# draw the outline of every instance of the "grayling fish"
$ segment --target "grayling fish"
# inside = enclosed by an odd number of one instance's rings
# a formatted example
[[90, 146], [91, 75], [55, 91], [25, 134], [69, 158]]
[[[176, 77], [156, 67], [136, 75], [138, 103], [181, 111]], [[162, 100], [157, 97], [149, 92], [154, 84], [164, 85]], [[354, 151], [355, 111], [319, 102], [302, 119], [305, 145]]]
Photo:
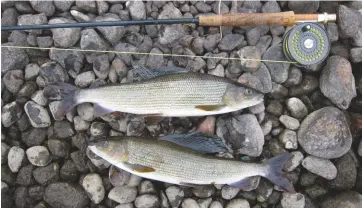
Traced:
[[155, 77], [151, 79], [130, 83], [86, 89], [80, 89], [66, 83], [56, 83], [60, 90], [63, 94], [63, 98], [54, 117], [61, 118], [67, 112], [80, 103], [89, 102], [94, 103], [94, 115], [98, 116], [112, 112], [118, 111], [135, 114], [158, 116], [180, 117], [189, 116], [202, 116], [226, 113], [239, 110], [247, 107], [255, 105], [263, 101], [263, 94], [251, 88], [246, 87], [241, 84], [232, 81], [226, 78], [206, 74], [196, 73], [173, 73]]
[[293, 185], [283, 176], [282, 171], [283, 165], [290, 159], [291, 154], [283, 154], [270, 159], [263, 164], [253, 163], [248, 163], [206, 155], [201, 153], [168, 141], [137, 137], [115, 137], [110, 139], [93, 143], [88, 146], [89, 149], [99, 156], [115, 166], [126, 171], [141, 177], [176, 184], [193, 186], [194, 185], [226, 184], [244, 189], [248, 188], [250, 185], [249, 177], [256, 176], [262, 176], [289, 192], [294, 192]]

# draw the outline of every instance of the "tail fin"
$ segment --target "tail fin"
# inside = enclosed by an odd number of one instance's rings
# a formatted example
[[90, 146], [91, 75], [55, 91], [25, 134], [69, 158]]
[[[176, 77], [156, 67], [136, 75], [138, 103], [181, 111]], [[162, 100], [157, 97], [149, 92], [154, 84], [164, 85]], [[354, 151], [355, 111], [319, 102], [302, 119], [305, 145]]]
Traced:
[[81, 89], [78, 88], [72, 85], [67, 83], [62, 83], [61, 82], [57, 83], [51, 84], [51, 87], [56, 87], [59, 91], [63, 100], [59, 103], [58, 108], [54, 115], [55, 118], [62, 118], [64, 115], [78, 104], [79, 104], [77, 101], [77, 96]]
[[291, 154], [287, 153], [285, 153], [272, 158], [266, 161], [267, 169], [267, 173], [266, 171], [265, 177], [273, 183], [279, 186], [285, 190], [292, 193], [296, 193], [295, 192], [292, 182], [291, 184], [288, 179], [285, 177], [282, 170], [284, 165], [292, 156]]

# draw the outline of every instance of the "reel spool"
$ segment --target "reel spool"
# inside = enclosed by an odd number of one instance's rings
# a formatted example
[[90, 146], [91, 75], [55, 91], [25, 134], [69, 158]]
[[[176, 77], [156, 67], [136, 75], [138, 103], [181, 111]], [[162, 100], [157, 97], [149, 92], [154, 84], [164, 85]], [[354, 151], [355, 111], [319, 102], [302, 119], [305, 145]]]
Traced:
[[286, 57], [289, 61], [297, 62], [299, 66], [308, 66], [322, 62], [328, 55], [330, 50], [330, 42], [328, 36], [326, 32], [322, 27], [317, 24], [313, 23], [302, 23], [297, 25], [286, 33], [284, 37], [283, 44], [283, 50]]

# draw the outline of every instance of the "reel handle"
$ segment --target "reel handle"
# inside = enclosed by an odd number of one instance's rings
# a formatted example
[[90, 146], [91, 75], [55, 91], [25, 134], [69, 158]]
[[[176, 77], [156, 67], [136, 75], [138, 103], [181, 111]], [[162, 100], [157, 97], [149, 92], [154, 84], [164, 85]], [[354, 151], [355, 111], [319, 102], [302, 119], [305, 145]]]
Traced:
[[244, 26], [267, 25], [276, 25], [289, 26], [294, 24], [298, 22], [321, 22], [336, 21], [336, 15], [334, 14], [327, 15], [329, 14], [295, 14], [292, 10], [287, 12], [273, 13], [249, 13], [229, 14], [217, 15], [203, 16], [199, 16], [199, 25], [204, 26]]

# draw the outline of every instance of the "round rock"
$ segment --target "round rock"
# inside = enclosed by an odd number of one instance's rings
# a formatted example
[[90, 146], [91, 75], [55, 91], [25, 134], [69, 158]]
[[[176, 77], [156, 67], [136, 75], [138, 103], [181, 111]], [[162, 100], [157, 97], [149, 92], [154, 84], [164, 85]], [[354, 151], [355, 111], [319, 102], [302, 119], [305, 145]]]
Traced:
[[296, 119], [287, 115], [283, 115], [279, 117], [279, 121], [287, 128], [291, 130], [297, 130], [299, 128], [300, 124], [300, 122]]
[[8, 72], [7, 72], [4, 77], [3, 80], [5, 87], [12, 93], [17, 93], [20, 89], [24, 82], [24, 75], [23, 70], [12, 70]]
[[322, 92], [329, 100], [340, 108], [346, 110], [349, 106], [353, 98], [357, 96], [356, 91], [355, 85], [355, 81], [354, 77], [352, 73], [352, 69], [351, 65], [348, 60], [340, 56], [333, 56], [328, 59], [327, 63], [323, 69], [320, 78], [320, 88]]
[[337, 159], [336, 163], [335, 163], [337, 170], [337, 175], [331, 182], [330, 180], [329, 186], [332, 188], [340, 190], [350, 189], [355, 186], [357, 175], [357, 171], [356, 162], [350, 153], [349, 153], [347, 154], [346, 154], [342, 157]]
[[215, 187], [213, 186], [199, 186], [201, 187], [196, 187], [192, 189], [193, 194], [197, 197], [201, 198], [205, 198], [209, 197], [215, 193]]
[[348, 152], [351, 147], [352, 141], [352, 137], [351, 133], [349, 129], [348, 123], [343, 113], [336, 108], [332, 107], [326, 107], [313, 112], [306, 117], [303, 121], [299, 129], [298, 134], [298, 142], [307, 153], [319, 157], [329, 159], [333, 158], [337, 158], [343, 155]]
[[155, 208], [159, 207], [160, 203], [160, 202], [157, 196], [149, 194], [143, 194], [145, 195], [138, 196], [135, 201], [135, 206], [138, 208]]
[[[257, 71], [261, 63], [260, 61], [256, 61], [259, 60], [261, 57], [261, 55], [258, 49], [254, 46], [248, 46], [244, 47], [237, 52], [241, 59], [241, 67], [243, 71], [253, 72]], [[242, 60], [244, 59], [256, 59], [258, 60]]]
[[[277, 83], [282, 83], [286, 81], [288, 77], [288, 74], [290, 63], [265, 62], [265, 64], [269, 70], [271, 77], [272, 81], [273, 81]], [[270, 60], [287, 61], [287, 60], [282, 49], [282, 45], [271, 46], [263, 55], [262, 58], [264, 60]]]
[[329, 180], [333, 179], [336, 177], [337, 173], [337, 169], [332, 162], [326, 159], [324, 159], [312, 156], [307, 156], [302, 162], [302, 166], [309, 171], [313, 173]]
[[286, 104], [288, 110], [289, 110], [292, 116], [292, 117], [297, 118], [303, 118], [308, 115], [308, 110], [304, 103], [299, 99], [294, 97], [291, 98], [286, 101]]
[[290, 160], [284, 165], [284, 169], [289, 172], [293, 171], [294, 170], [299, 166], [302, 161], [304, 157], [302, 153], [299, 151], [293, 151], [295, 152], [291, 152], [292, 156]]
[[33, 146], [26, 150], [26, 153], [27, 157], [31, 164], [32, 164], [35, 166], [44, 166], [48, 165], [51, 161], [51, 157], [49, 152], [47, 148], [43, 146]]
[[29, 119], [32, 126], [36, 128], [41, 128], [50, 126], [51, 122], [48, 112], [45, 108], [32, 101], [28, 101], [24, 106], [25, 111]]
[[151, 181], [145, 180], [146, 181], [142, 181], [138, 188], [138, 192], [140, 195], [147, 194], [155, 194], [157, 193], [155, 188]]
[[2, 107], [1, 114], [1, 122], [4, 127], [9, 127], [21, 117], [22, 111], [21, 107], [15, 101], [10, 103], [9, 103]]
[[337, 208], [347, 208], [345, 207], [352, 208], [358, 208], [362, 207], [362, 195], [354, 191], [344, 191], [346, 192], [341, 192], [334, 196], [330, 196], [324, 199], [321, 203], [321, 208], [332, 208], [330, 207]]
[[238, 194], [240, 190], [239, 188], [226, 185], [224, 186], [223, 187], [221, 191], [221, 195], [223, 199], [229, 200], [233, 198]]
[[109, 192], [108, 197], [110, 199], [117, 202], [122, 204], [127, 203], [133, 202], [136, 198], [137, 196], [137, 189], [133, 187], [130, 187], [126, 185], [122, 186], [115, 187]]
[[17, 146], [14, 146], [10, 148], [8, 155], [8, 165], [11, 171], [14, 172], [18, 172], [20, 168], [25, 155], [25, 151], [21, 148]]
[[[17, 69], [24, 69], [27, 65], [29, 63], [29, 59], [25, 49], [11, 48], [3, 47], [1, 51], [1, 73], [5, 73], [10, 70]], [[1, 45], [4, 46], [16, 46], [16, 44], [14, 43], [5, 43]]]
[[104, 198], [105, 194], [105, 190], [103, 184], [102, 179], [98, 174], [94, 173], [90, 173], [85, 176], [82, 182], [82, 185], [85, 191], [88, 196], [95, 204], [99, 204]]
[[169, 186], [165, 191], [167, 197], [170, 203], [172, 208], [175, 208], [179, 207], [180, 204], [184, 197], [184, 191], [180, 188], [176, 186]]
[[[81, 32], [81, 28], [59, 28], [55, 29], [51, 29], [53, 36], [54, 44], [61, 47], [66, 48], [70, 47], [76, 44], [78, 41], [80, 37]], [[60, 17], [61, 18], [55, 18], [50, 20], [48, 24], [59, 24], [72, 23], [76, 23], [76, 21]]]
[[295, 193], [293, 194], [284, 192], [282, 195], [281, 202], [281, 204], [282, 208], [304, 208], [305, 206], [305, 199], [304, 195], [299, 193]]
[[233, 199], [233, 201], [232, 199], [226, 207], [227, 208], [250, 208], [249, 202], [247, 200], [243, 199]]
[[185, 199], [182, 201], [181, 207], [184, 208], [199, 208], [199, 206], [197, 202], [193, 199], [189, 198]]
[[60, 183], [53, 183], [46, 187], [44, 197], [44, 201], [48, 203], [51, 207], [58, 208], [76, 208], [85, 207], [88, 203], [88, 199], [83, 189], [78, 185], [73, 185], [68, 183], [62, 182], [58, 182]]

